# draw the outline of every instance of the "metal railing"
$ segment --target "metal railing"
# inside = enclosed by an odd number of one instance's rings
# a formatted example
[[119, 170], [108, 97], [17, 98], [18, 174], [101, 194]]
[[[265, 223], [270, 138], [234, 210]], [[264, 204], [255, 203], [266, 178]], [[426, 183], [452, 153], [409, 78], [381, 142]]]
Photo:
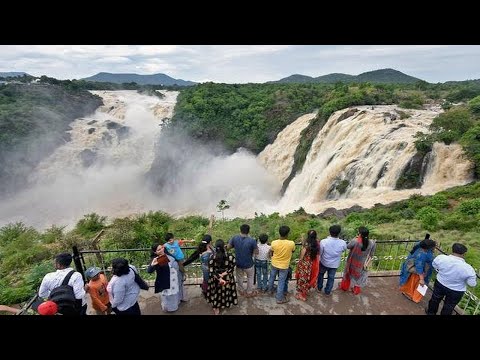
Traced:
[[[85, 280], [85, 270], [91, 266], [96, 266], [100, 268], [108, 275], [111, 271], [111, 260], [115, 258], [121, 257], [125, 258], [138, 269], [144, 279], [148, 281], [152, 288], [155, 277], [155, 272], [149, 275], [146, 270], [151, 260], [150, 254], [151, 248], [123, 249], [99, 250], [79, 250], [73, 246], [73, 254], [76, 270], [80, 272]], [[376, 248], [370, 268], [369, 277], [380, 277], [399, 276], [401, 265], [408, 256], [412, 246], [419, 240], [378, 240], [376, 243]], [[480, 314], [480, 298], [468, 289], [462, 299], [455, 309], [456, 313], [473, 315]], [[186, 277], [185, 285], [201, 285], [203, 278], [200, 261], [198, 259], [184, 268]], [[296, 268], [297, 263], [302, 244], [296, 242], [296, 248], [292, 258], [292, 271]], [[337, 279], [342, 277], [348, 253], [347, 251], [341, 256], [341, 263], [336, 274]], [[186, 260], [196, 249], [196, 247], [190, 246], [182, 247]], [[478, 284], [474, 291], [480, 294], [480, 287]], [[431, 281], [429, 286], [432, 291], [432, 285], [434, 281]], [[443, 250], [437, 247], [437, 250], [444, 254]], [[295, 271], [293, 271], [293, 279], [295, 279]], [[435, 279], [435, 273], [431, 278]], [[253, 280], [256, 281], [256, 275]]]
[[[77, 271], [81, 272], [83, 276], [86, 269], [90, 266], [97, 266], [107, 273], [111, 271], [110, 265], [112, 258], [122, 257], [126, 258], [129, 262], [136, 266], [142, 276], [147, 280], [154, 280], [155, 274], [147, 274], [146, 269], [151, 261], [150, 254], [150, 248], [122, 249], [100, 250], [84, 250], [80, 251], [73, 247], [74, 259], [78, 259], [78, 266], [76, 260]], [[410, 250], [410, 246], [417, 241], [412, 240], [381, 240], [376, 242], [376, 250], [373, 259], [369, 276], [398, 276], [400, 267], [402, 263], [406, 258]], [[186, 277], [185, 285], [197, 285], [201, 284], [203, 278], [200, 261], [198, 259], [184, 268]], [[296, 242], [296, 248], [292, 258], [292, 269], [296, 267], [302, 244]], [[345, 252], [341, 258], [341, 263], [337, 271], [336, 278], [341, 278], [348, 252]], [[196, 247], [189, 246], [181, 247], [185, 255], [186, 260], [196, 249]]]

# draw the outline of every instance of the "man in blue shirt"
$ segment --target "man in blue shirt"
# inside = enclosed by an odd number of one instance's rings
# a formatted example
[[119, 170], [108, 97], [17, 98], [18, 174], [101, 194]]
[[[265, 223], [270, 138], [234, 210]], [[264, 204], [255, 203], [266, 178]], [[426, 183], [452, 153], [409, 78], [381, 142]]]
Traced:
[[[250, 229], [249, 224], [244, 224], [240, 226], [240, 234], [231, 238], [227, 246], [227, 250], [233, 248], [235, 249], [236, 267], [236, 274], [237, 288], [240, 295], [250, 297], [257, 295], [256, 291], [253, 291], [254, 275], [254, 266], [253, 255], [258, 253], [258, 249], [256, 241], [252, 238], [248, 236]], [[244, 274], [247, 276], [247, 288], [245, 292], [243, 284]]]

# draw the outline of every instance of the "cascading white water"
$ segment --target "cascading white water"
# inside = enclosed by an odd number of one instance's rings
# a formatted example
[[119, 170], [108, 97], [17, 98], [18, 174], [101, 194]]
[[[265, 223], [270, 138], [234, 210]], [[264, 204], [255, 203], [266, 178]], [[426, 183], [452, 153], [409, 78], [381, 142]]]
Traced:
[[[422, 189], [394, 191], [399, 175], [415, 153], [413, 137], [417, 131], [428, 132], [428, 126], [441, 109], [421, 110], [406, 110], [410, 116], [402, 121], [397, 106], [361, 106], [354, 115], [339, 121], [347, 109], [334, 113], [314, 140], [302, 170], [291, 181], [282, 200], [279, 195], [282, 183], [291, 173], [294, 154], [302, 133], [316, 114], [306, 114], [280, 132], [275, 141], [256, 157], [247, 151], [240, 150], [231, 155], [215, 155], [207, 147], [196, 144], [188, 138], [165, 136], [160, 138], [162, 126], [172, 116], [178, 92], [164, 91], [164, 99], [139, 94], [134, 91], [96, 91], [104, 100], [104, 105], [91, 117], [75, 120], [71, 125], [71, 140], [39, 164], [29, 180], [30, 187], [0, 205], [0, 227], [9, 222], [22, 221], [39, 229], [53, 225], [73, 225], [86, 214], [94, 212], [111, 217], [120, 217], [152, 210], [161, 210], [176, 215], [199, 214], [208, 216], [216, 211], [216, 204], [224, 198], [231, 206], [225, 216], [253, 217], [254, 213], [290, 212], [301, 207], [312, 213], [318, 213], [330, 207], [340, 209], [358, 205], [370, 207], [377, 203], [386, 203], [407, 198], [414, 193], [431, 194], [452, 186], [464, 184], [472, 180], [472, 164], [466, 160], [460, 145], [434, 144], [429, 160]], [[166, 162], [160, 161], [156, 170], [171, 180], [154, 194], [145, 183], [145, 175], [162, 151], [166, 151]], [[177, 164], [170, 167], [169, 161]]]
[[16, 221], [23, 221], [30, 226], [43, 227], [53, 224], [62, 225], [76, 223], [85, 213], [97, 212], [102, 215], [123, 216], [156, 208], [154, 197], [144, 184], [143, 176], [149, 169], [154, 157], [154, 142], [161, 130], [161, 125], [172, 116], [178, 92], [160, 91], [166, 96], [162, 99], [155, 96], [140, 95], [135, 91], [91, 91], [103, 98], [104, 104], [90, 117], [78, 119], [71, 123], [71, 141], [60, 147], [50, 156], [40, 163], [29, 179], [30, 187], [0, 206], [0, 224]]
[[[472, 180], [472, 164], [465, 158], [459, 145], [435, 144], [431, 158], [431, 164], [425, 178], [424, 184], [421, 189], [395, 191], [395, 185], [402, 171], [415, 153], [414, 140], [413, 136], [419, 131], [428, 132], [428, 126], [441, 109], [419, 110], [408, 110], [409, 117], [401, 120], [396, 106], [391, 106], [367, 106], [357, 107], [358, 112], [346, 119], [337, 121], [346, 109], [334, 113], [315, 139], [308, 154], [302, 171], [293, 178], [279, 204], [280, 212], [288, 212], [303, 207], [307, 212], [318, 213], [330, 207], [339, 209], [357, 205], [370, 207], [377, 203], [386, 203], [407, 198], [413, 193], [431, 194], [452, 186], [464, 184]], [[280, 148], [290, 146], [287, 142], [276, 146]], [[343, 179], [343, 191], [338, 190]]]
[[[71, 140], [39, 164], [29, 180], [30, 187], [0, 205], [0, 226], [11, 222], [20, 221], [37, 228], [44, 228], [54, 224], [72, 226], [86, 214], [94, 212], [112, 218], [159, 210], [178, 216], [196, 214], [208, 216], [216, 212], [216, 205], [224, 198], [231, 207], [224, 215], [252, 217], [255, 212], [272, 213], [279, 198], [280, 182], [257, 162], [255, 155], [241, 149], [232, 155], [216, 155], [206, 147], [195, 143], [191, 138], [166, 136], [161, 136], [162, 125], [172, 117], [178, 92], [163, 91], [165, 98], [141, 95], [134, 91], [94, 91], [104, 99], [104, 104], [91, 117], [75, 120], [71, 125]], [[159, 171], [164, 172], [171, 181], [169, 191], [153, 192], [146, 182], [146, 174], [151, 168], [155, 156], [161, 155], [155, 149], [168, 152], [176, 166], [170, 168], [168, 161], [158, 163]]]
[[278, 135], [274, 143], [267, 145], [263, 151], [258, 155], [257, 159], [269, 172], [274, 174], [281, 183], [288, 178], [294, 163], [294, 157], [295, 151], [300, 141], [302, 131], [309, 125], [311, 121], [316, 115], [316, 113], [311, 113], [302, 116], [282, 130]]

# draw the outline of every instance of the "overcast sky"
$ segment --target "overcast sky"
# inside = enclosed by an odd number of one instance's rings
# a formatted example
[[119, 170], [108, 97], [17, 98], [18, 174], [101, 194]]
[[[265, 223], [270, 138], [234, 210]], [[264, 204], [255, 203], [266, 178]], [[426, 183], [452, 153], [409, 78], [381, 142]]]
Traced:
[[35, 76], [45, 75], [61, 79], [78, 79], [94, 75], [99, 72], [149, 74], [164, 73], [172, 77], [199, 82], [209, 81], [231, 83], [264, 82], [278, 79], [294, 74], [301, 74], [315, 77], [335, 72], [356, 75], [363, 72], [384, 68], [392, 68], [432, 83], [454, 80], [480, 79], [480, 45], [474, 45], [264, 45], [123, 45], [18, 45], [0, 45], [0, 72], [15, 71], [23, 71]]

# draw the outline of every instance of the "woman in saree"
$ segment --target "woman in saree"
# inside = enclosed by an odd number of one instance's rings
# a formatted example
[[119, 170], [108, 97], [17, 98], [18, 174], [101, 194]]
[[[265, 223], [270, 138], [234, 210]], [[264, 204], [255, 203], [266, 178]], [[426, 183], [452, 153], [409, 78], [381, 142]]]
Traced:
[[369, 230], [365, 227], [361, 226], [358, 230], [357, 238], [350, 241], [346, 248], [350, 250], [347, 258], [344, 272], [340, 287], [342, 290], [347, 291], [352, 287], [352, 292], [356, 295], [361, 294], [361, 289], [366, 285], [368, 277], [368, 268], [374, 254], [376, 246], [375, 242], [369, 239]]
[[315, 230], [309, 230], [307, 234], [307, 238], [302, 247], [300, 253], [296, 271], [296, 277], [297, 281], [295, 298], [302, 301], [307, 301], [307, 294], [310, 288], [316, 287], [319, 271], [319, 244], [317, 238], [317, 234]]
[[152, 252], [151, 254], [152, 260], [147, 269], [148, 273], [156, 272], [155, 287], [155, 293], [160, 293], [162, 310], [165, 312], [173, 312], [177, 310], [181, 301], [184, 301], [183, 277], [177, 261], [170, 255], [165, 253], [164, 246], [157, 243], [152, 245]]
[[416, 303], [420, 302], [423, 296], [417, 289], [419, 285], [428, 285], [432, 272], [432, 263], [434, 256], [433, 251], [436, 245], [435, 241], [430, 239], [426, 239], [421, 241], [418, 245], [414, 247], [404, 263], [402, 264], [400, 276], [400, 290], [404, 296]]

